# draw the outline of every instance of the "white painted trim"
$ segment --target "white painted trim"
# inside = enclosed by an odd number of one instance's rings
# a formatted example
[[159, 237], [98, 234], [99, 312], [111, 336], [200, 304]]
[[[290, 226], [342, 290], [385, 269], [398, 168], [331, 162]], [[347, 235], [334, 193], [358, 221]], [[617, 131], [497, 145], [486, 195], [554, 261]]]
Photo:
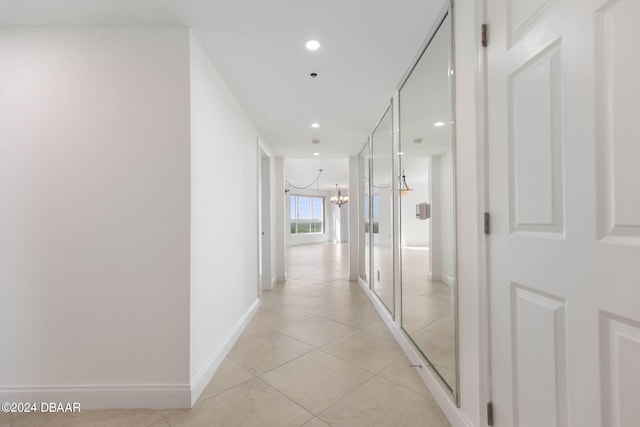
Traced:
[[366, 295], [368, 296], [379, 315], [407, 356], [412, 364], [423, 366], [423, 368], [416, 370], [441, 409], [453, 427], [473, 427], [473, 423], [464, 416], [463, 412], [459, 410], [452, 398], [450, 392], [443, 387], [432, 371], [424, 366], [424, 361], [416, 351], [412, 344], [391, 317], [389, 312], [380, 300], [375, 297], [363, 280], [359, 278], [358, 282]]
[[0, 388], [0, 402], [28, 402], [35, 403], [39, 409], [42, 402], [71, 403], [76, 402], [80, 403], [81, 410], [121, 408], [126, 409], [143, 408], [156, 409], [189, 408], [191, 391], [188, 384], [181, 385], [169, 384], [156, 384], [152, 385], [71, 385], [47, 386], [36, 386]]
[[478, 365], [479, 387], [478, 393], [480, 413], [480, 422], [485, 426], [488, 422], [487, 418], [486, 403], [492, 401], [491, 346], [489, 270], [489, 240], [484, 233], [484, 219], [482, 213], [488, 211], [489, 190], [488, 185], [488, 118], [487, 113], [488, 109], [487, 54], [487, 49], [481, 46], [481, 25], [487, 22], [487, 5], [485, 0], [474, 0], [474, 40], [476, 63], [475, 97], [476, 103], [476, 150], [477, 220], [478, 246], [477, 250], [478, 260], [478, 279], [477, 283], [478, 293], [478, 318], [477, 331], [479, 336], [478, 345], [479, 356]]
[[257, 299], [238, 322], [234, 326], [207, 360], [206, 362], [191, 379], [190, 395], [191, 397], [189, 407], [193, 407], [215, 373], [237, 341], [240, 336], [257, 311], [259, 306], [259, 300]]
[[266, 157], [271, 158], [273, 157], [273, 155], [269, 147], [263, 142], [261, 137], [258, 137], [258, 148], [264, 153]]

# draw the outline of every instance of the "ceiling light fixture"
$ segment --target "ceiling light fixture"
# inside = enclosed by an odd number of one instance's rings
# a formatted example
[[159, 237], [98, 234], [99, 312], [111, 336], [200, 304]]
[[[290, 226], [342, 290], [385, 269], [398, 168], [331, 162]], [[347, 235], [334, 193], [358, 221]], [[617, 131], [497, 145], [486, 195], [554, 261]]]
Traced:
[[314, 156], [318, 156], [321, 154], [317, 152], [314, 152], [313, 154]]
[[314, 51], [320, 48], [320, 43], [316, 40], [308, 40], [305, 45], [308, 50], [313, 51]]
[[422, 139], [420, 138], [418, 138], [413, 140], [414, 145], [421, 145], [422, 143]]
[[336, 184], [336, 186], [337, 196], [332, 196], [330, 199], [331, 203], [336, 204], [339, 208], [343, 205], [347, 203], [348, 203], [348, 197], [346, 196], [342, 196], [341, 193], [340, 188], [338, 184]]
[[440, 127], [444, 126], [445, 123], [440, 121], [441, 122], [438, 122], [434, 123], [435, 128], [436, 127]]
[[403, 169], [402, 171], [402, 175], [400, 189], [401, 196], [405, 196], [411, 193], [412, 189], [408, 187], [407, 183], [406, 182], [406, 177]]
[[312, 123], [311, 126], [313, 128], [318, 128], [321, 126], [317, 123]]

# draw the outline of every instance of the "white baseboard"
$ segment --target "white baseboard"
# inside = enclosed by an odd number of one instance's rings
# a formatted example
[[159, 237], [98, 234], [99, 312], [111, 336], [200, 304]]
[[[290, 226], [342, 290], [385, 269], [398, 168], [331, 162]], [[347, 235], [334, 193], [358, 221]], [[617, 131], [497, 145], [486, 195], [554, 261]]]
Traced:
[[59, 386], [55, 387], [45, 386], [13, 387], [0, 389], [0, 402], [28, 402], [35, 403], [39, 409], [41, 404], [47, 402], [62, 403], [79, 403], [81, 410], [119, 408], [123, 409], [142, 408], [154, 409], [189, 408], [190, 404], [191, 388], [187, 384], [183, 385], [123, 385]]
[[350, 272], [348, 278], [349, 281], [358, 281], [359, 279], [359, 273], [357, 272]]
[[439, 273], [434, 273], [430, 272], [428, 273], [427, 274], [427, 279], [431, 281], [440, 281], [451, 286], [455, 283], [455, 278], [451, 276], [444, 276]]
[[257, 311], [259, 306], [259, 300], [256, 300], [252, 305], [226, 336], [225, 338], [210, 356], [204, 364], [191, 379], [190, 400], [190, 407], [193, 407], [215, 373], [237, 341], [240, 336]]
[[418, 353], [404, 333], [394, 321], [389, 312], [380, 300], [373, 295], [368, 286], [360, 277], [358, 281], [367, 296], [368, 296], [379, 315], [407, 356], [412, 364], [422, 366], [417, 371], [441, 409], [453, 427], [473, 427], [473, 425], [455, 404], [448, 391], [443, 386], [432, 371], [426, 367], [426, 363]]
[[187, 384], [86, 385], [30, 386], [0, 387], [0, 402], [26, 402], [35, 403], [39, 409], [41, 403], [79, 403], [81, 410], [118, 408], [123, 409], [143, 408], [156, 409], [191, 408], [198, 398], [259, 307], [259, 300], [256, 300], [246, 313], [238, 322], [199, 371], [191, 380], [191, 385]]

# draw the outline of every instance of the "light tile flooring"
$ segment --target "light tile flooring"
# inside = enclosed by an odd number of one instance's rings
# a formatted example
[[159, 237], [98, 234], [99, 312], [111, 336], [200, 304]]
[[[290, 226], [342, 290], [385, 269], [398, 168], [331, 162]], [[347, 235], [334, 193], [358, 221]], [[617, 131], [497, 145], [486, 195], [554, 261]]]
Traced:
[[193, 408], [189, 410], [98, 410], [69, 414], [14, 416], [0, 415], [0, 427], [37, 426], [314, 426], [449, 426], [448, 422], [428, 391], [358, 285], [347, 280], [347, 245], [323, 244], [296, 247], [289, 250], [287, 256], [288, 280], [262, 295], [260, 308]]

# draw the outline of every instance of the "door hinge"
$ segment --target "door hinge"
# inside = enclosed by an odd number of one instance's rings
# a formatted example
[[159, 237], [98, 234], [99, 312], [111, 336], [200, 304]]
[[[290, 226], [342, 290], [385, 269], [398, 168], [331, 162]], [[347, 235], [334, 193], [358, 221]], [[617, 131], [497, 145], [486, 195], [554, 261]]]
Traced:
[[490, 215], [488, 212], [484, 212], [484, 234], [490, 234]]
[[482, 24], [481, 29], [481, 43], [482, 47], [487, 47], [488, 45], [488, 24]]
[[487, 423], [489, 426], [493, 426], [493, 406], [492, 402], [488, 402], [487, 405]]

